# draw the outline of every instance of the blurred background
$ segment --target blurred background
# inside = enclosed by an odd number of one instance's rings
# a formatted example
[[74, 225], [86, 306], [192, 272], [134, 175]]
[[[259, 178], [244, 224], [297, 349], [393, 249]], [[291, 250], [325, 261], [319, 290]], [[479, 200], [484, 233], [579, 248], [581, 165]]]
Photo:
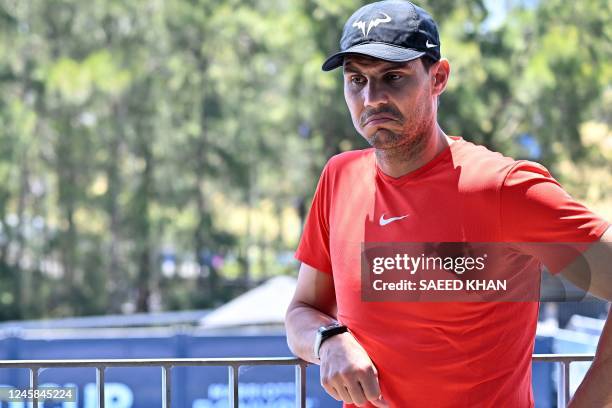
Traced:
[[[68, 1], [0, 0], [0, 319], [16, 319], [214, 307], [272, 275], [296, 273], [292, 255], [322, 166], [332, 154], [365, 146], [354, 130], [343, 99], [341, 72], [321, 73], [323, 57], [337, 48], [342, 25], [360, 2], [303, 0], [229, 1]], [[608, 219], [612, 219], [612, 135], [609, 128], [612, 111], [612, 7], [608, 1], [519, 1], [489, 2], [464, 0], [420, 2], [437, 17], [441, 30], [443, 55], [451, 61], [452, 78], [440, 106], [440, 121], [445, 131], [516, 157], [536, 159], [548, 167], [569, 192]]]
[[[326, 55], [336, 50], [345, 19], [364, 2], [352, 0], [89, 0], [0, 0], [0, 319], [22, 329], [42, 327], [39, 323], [14, 323], [63, 318], [43, 327], [163, 326], [197, 325], [205, 314], [278, 275], [296, 275], [297, 262], [292, 258], [320, 171], [328, 158], [342, 151], [366, 147], [354, 129], [343, 98], [341, 72], [324, 73], [319, 69]], [[453, 75], [441, 101], [439, 120], [445, 131], [514, 157], [543, 162], [572, 195], [608, 220], [612, 220], [612, 4], [606, 0], [504, 0], [432, 0], [416, 2], [431, 12], [441, 27], [442, 55], [450, 60]], [[546, 316], [562, 326], [583, 306], [575, 305], [560, 318], [560, 310], [570, 306], [549, 304]], [[601, 318], [603, 307], [590, 305], [584, 315]], [[290, 286], [268, 293], [267, 300], [284, 291], [290, 296]], [[66, 318], [107, 315], [106, 319], [72, 320]], [[279, 299], [274, 313], [286, 307]]]

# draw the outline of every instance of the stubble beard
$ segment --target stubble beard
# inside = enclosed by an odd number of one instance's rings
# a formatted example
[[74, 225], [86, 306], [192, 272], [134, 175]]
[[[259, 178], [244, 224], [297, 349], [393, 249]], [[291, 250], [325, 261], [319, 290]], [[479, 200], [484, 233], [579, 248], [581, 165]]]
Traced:
[[381, 160], [406, 161], [412, 161], [422, 154], [426, 148], [429, 141], [431, 129], [435, 124], [435, 120], [431, 122], [430, 113], [426, 106], [415, 106], [413, 114], [408, 117], [404, 116], [399, 110], [392, 105], [390, 105], [374, 110], [374, 109], [364, 112], [360, 118], [360, 125], [363, 127], [367, 123], [367, 119], [376, 114], [383, 113], [387, 113], [396, 119], [398, 126], [390, 129], [385, 127], [377, 129], [374, 133], [370, 135], [362, 134], [369, 144], [376, 149], [376, 154]]
[[411, 160], [421, 154], [425, 148], [427, 143], [427, 135], [425, 130], [425, 126], [420, 126], [416, 129], [409, 129], [403, 128], [401, 134], [388, 129], [379, 129], [372, 135], [366, 138], [367, 142], [376, 149], [376, 154], [382, 156], [386, 159], [394, 159]]

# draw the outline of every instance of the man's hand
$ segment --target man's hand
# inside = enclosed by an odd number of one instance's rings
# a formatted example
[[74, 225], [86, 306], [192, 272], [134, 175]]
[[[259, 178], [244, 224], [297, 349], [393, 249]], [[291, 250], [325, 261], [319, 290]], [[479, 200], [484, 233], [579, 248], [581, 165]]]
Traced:
[[324, 341], [319, 350], [320, 361], [314, 356], [313, 348], [318, 328], [329, 325], [337, 320], [335, 293], [332, 275], [317, 270], [306, 264], [301, 264], [296, 292], [287, 312], [285, 324], [286, 325], [288, 345], [293, 353], [304, 360], [320, 365], [321, 382], [325, 390], [336, 399], [362, 406], [369, 402], [377, 407], [388, 407], [387, 403], [382, 399], [377, 370], [364, 349], [349, 332], [333, 336]]
[[595, 358], [584, 379], [576, 391], [568, 407], [573, 408], [608, 407], [612, 406], [612, 311], [609, 313], [600, 338]]
[[320, 369], [321, 383], [324, 389], [336, 399], [362, 407], [368, 402], [377, 407], [389, 407], [382, 397], [378, 379], [378, 372], [366, 352], [350, 333], [344, 333], [329, 338], [321, 345], [320, 352], [321, 360]]
[[[608, 316], [599, 340], [594, 360], [592, 364], [569, 405], [570, 408], [595, 407], [612, 407], [612, 312], [608, 312]], [[571, 265], [569, 273], [561, 272], [576, 285], [599, 297], [612, 301], [612, 269], [610, 265], [612, 261], [612, 227], [609, 227], [601, 238], [599, 243], [594, 245], [585, 252], [584, 256], [588, 263], [589, 268], [575, 268], [578, 272], [571, 271]]]

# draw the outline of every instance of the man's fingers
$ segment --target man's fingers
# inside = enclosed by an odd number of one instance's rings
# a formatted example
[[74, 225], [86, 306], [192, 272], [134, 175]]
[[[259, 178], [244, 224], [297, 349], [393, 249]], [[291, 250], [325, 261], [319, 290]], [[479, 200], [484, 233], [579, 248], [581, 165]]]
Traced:
[[322, 384], [323, 387], [330, 396], [339, 401], [343, 401], [350, 404], [355, 404], [359, 406], [365, 405], [366, 399], [360, 386], [358, 385], [355, 387], [351, 387], [344, 385], [337, 385], [333, 386], [329, 384], [326, 385]]
[[376, 369], [372, 366], [372, 370], [359, 377], [361, 378], [359, 380], [364, 393], [367, 400], [372, 401], [376, 400], [377, 398], [381, 396], [381, 392], [377, 375]]
[[385, 408], [389, 406], [387, 402], [382, 398], [381, 391], [378, 379], [378, 374], [376, 368], [373, 366], [371, 371], [367, 372], [361, 376], [360, 381], [361, 388], [362, 388], [366, 398], [370, 403], [377, 407]]
[[374, 400], [370, 400], [370, 404], [371, 402], [374, 406], [382, 408], [388, 408], [389, 406], [387, 402], [381, 397], [378, 398]]
[[342, 398], [336, 388], [330, 385], [324, 384], [322, 383], [321, 385], [330, 396], [338, 401], [340, 401], [343, 399]]
[[358, 406], [362, 406], [366, 404], [367, 399], [361, 386], [359, 382], [352, 382], [347, 384], [347, 389], [354, 404]]
[[346, 386], [338, 386], [338, 391], [344, 402], [347, 403], [352, 404], [353, 402], [353, 400], [351, 396], [349, 391]]

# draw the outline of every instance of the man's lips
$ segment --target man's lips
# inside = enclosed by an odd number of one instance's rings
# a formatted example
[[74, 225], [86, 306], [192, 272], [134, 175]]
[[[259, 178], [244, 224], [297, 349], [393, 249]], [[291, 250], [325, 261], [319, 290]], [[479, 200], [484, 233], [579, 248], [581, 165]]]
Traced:
[[374, 115], [367, 119], [363, 126], [374, 125], [376, 125], [384, 123], [390, 121], [398, 121], [395, 117], [387, 115]]

